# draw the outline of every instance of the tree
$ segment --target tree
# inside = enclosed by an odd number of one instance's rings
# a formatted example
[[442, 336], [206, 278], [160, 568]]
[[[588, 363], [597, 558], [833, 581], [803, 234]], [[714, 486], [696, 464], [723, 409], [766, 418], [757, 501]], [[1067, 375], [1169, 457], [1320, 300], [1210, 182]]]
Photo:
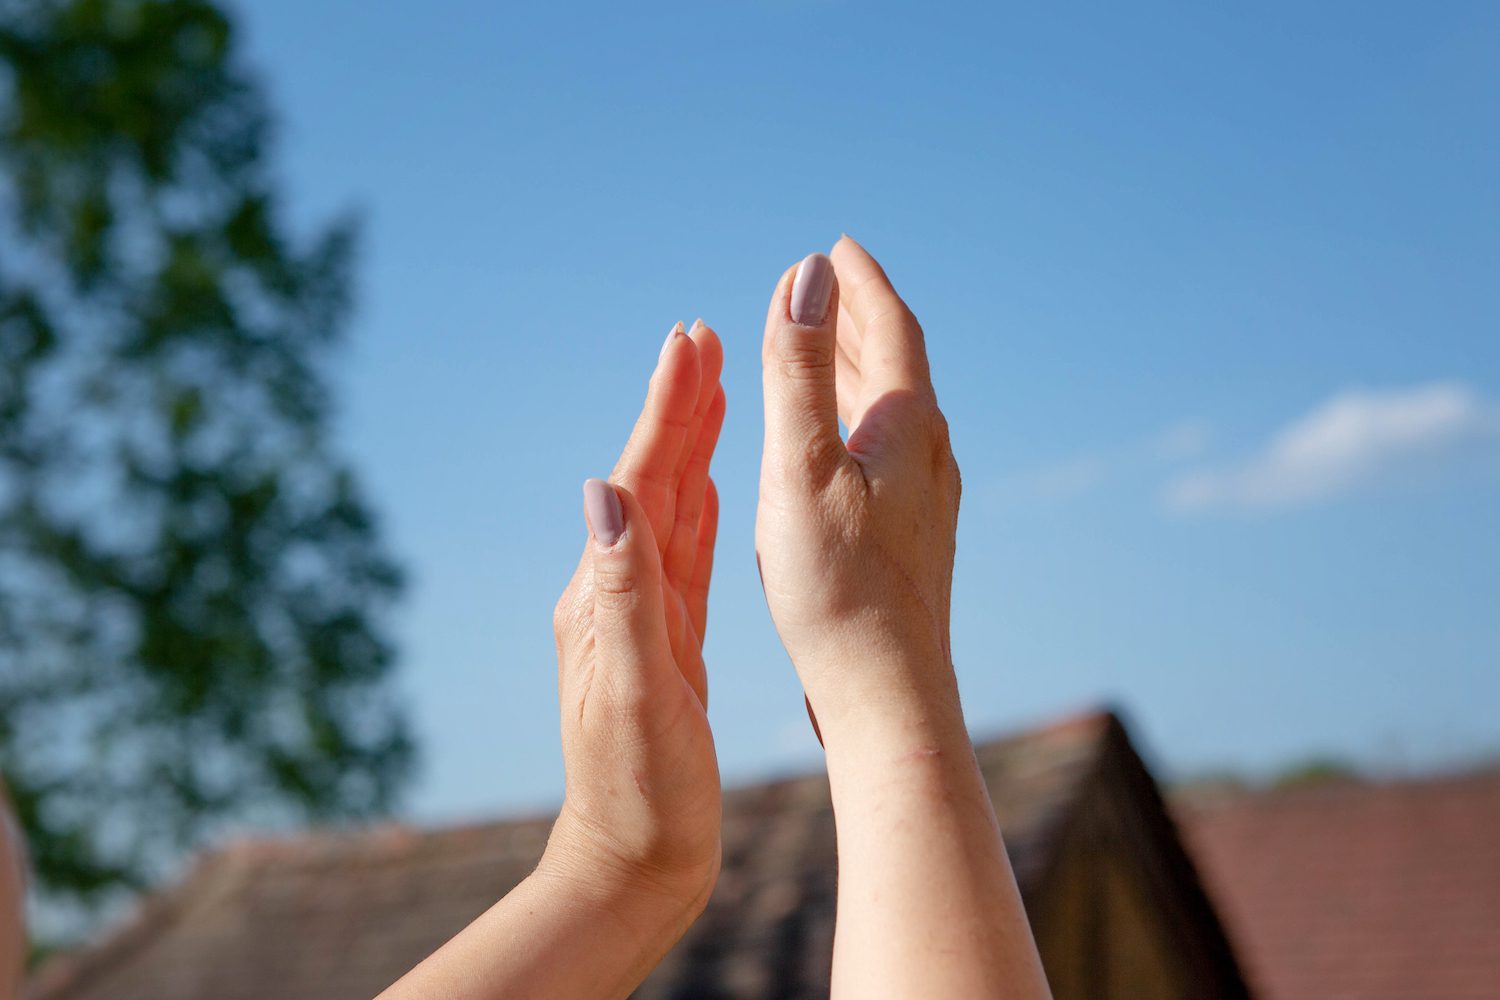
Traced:
[[326, 362], [347, 310], [353, 227], [345, 221], [301, 239], [284, 224], [267, 159], [269, 118], [258, 90], [237, 60], [231, 21], [208, 0], [0, 0], [0, 767], [27, 832], [38, 882], [62, 899], [86, 900], [111, 887], [137, 885], [184, 848], [232, 822], [278, 823], [369, 814], [388, 807], [412, 760], [406, 724], [387, 687], [393, 648], [379, 625], [400, 584], [352, 475], [330, 447]]

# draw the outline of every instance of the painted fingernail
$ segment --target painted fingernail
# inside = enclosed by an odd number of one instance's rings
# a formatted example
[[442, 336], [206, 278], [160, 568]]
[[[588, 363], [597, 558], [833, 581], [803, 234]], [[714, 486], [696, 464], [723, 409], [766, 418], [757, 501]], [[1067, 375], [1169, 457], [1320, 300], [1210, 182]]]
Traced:
[[664, 356], [667, 351], [678, 337], [685, 336], [682, 323], [679, 321], [670, 329], [659, 353], [659, 359]]
[[834, 280], [834, 272], [830, 259], [822, 253], [815, 253], [806, 257], [799, 266], [793, 284], [789, 307], [790, 319], [801, 326], [819, 326], [825, 321]]
[[612, 547], [624, 532], [623, 511], [617, 492], [609, 483], [597, 478], [589, 478], [583, 486], [585, 512], [591, 532], [596, 540], [605, 547]]

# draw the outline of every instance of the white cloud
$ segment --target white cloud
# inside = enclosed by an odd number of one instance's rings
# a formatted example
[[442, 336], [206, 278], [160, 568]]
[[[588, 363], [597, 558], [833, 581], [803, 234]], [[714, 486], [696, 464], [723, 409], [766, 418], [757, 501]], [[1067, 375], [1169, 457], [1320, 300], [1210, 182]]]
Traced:
[[1162, 496], [1168, 508], [1182, 513], [1224, 509], [1262, 510], [1310, 503], [1335, 497], [1383, 480], [1399, 472], [1430, 466], [1432, 459], [1452, 455], [1460, 444], [1493, 436], [1500, 428], [1495, 412], [1469, 388], [1459, 383], [1439, 383], [1386, 391], [1347, 391], [1336, 395], [1278, 432], [1260, 452], [1235, 465], [1189, 472], [1169, 482]]
[[1134, 439], [1110, 449], [1065, 459], [1008, 477], [999, 483], [999, 493], [1007, 498], [1051, 502], [1072, 499], [1102, 488], [1112, 480], [1125, 477], [1145, 468], [1178, 463], [1192, 459], [1205, 450], [1211, 438], [1210, 428], [1202, 421], [1193, 420], [1179, 423], [1154, 434]]
[[1183, 422], [1168, 428], [1157, 435], [1148, 444], [1153, 456], [1162, 462], [1180, 462], [1195, 458], [1206, 452], [1211, 440], [1211, 429], [1204, 421], [1193, 420]]
[[1064, 499], [1088, 492], [1100, 485], [1108, 473], [1107, 462], [1096, 456], [1083, 456], [1037, 469], [1020, 477], [1020, 482], [1027, 493], [1040, 499]]

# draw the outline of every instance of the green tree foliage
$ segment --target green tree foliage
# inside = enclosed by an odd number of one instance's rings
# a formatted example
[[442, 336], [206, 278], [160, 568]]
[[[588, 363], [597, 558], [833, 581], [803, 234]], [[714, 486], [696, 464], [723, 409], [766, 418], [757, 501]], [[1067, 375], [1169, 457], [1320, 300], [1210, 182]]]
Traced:
[[347, 308], [352, 230], [346, 223], [300, 238], [284, 224], [267, 161], [268, 115], [258, 90], [237, 61], [231, 22], [206, 0], [0, 0], [0, 766], [28, 835], [38, 880], [61, 899], [79, 899], [150, 876], [181, 849], [230, 824], [341, 818], [383, 810], [408, 769], [411, 752], [404, 721], [386, 685], [393, 653], [379, 625], [399, 583], [351, 474], [329, 447], [329, 394], [324, 365]]
[[1307, 787], [1333, 783], [1349, 783], [1363, 780], [1359, 770], [1347, 761], [1328, 757], [1314, 757], [1286, 765], [1272, 779], [1273, 787], [1281, 789]]

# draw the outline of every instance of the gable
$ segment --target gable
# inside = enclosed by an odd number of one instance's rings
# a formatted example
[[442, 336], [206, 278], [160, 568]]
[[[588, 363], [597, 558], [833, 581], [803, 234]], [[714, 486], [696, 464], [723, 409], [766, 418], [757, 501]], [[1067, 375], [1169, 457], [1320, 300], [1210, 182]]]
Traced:
[[1202, 888], [1195, 867], [1183, 849], [1157, 788], [1117, 720], [1111, 720], [1110, 734], [1060, 839], [1055, 864], [1042, 880], [1032, 919], [1056, 1000], [1101, 1000], [1133, 998], [1248, 1000], [1248, 991], [1225, 931]]
[[[179, 887], [148, 899], [134, 921], [89, 950], [50, 962], [33, 983], [32, 1000], [330, 1000], [368, 1000], [471, 921], [529, 873], [546, 843], [549, 817], [424, 832], [396, 827], [354, 834], [314, 833], [290, 840], [240, 845], [209, 855]], [[636, 993], [639, 1000], [749, 1000], [756, 997], [819, 998], [828, 996], [837, 883], [835, 833], [826, 776], [816, 775], [728, 791], [725, 797], [723, 874], [703, 915]], [[1033, 914], [1047, 913], [1060, 853], [1115, 812], [1147, 821], [1115, 826], [1137, 837], [1154, 859], [1176, 844], [1154, 788], [1113, 715], [1093, 713], [975, 748], [1023, 895]], [[1121, 890], [1121, 906], [1171, 907], [1172, 900]], [[1150, 884], [1169, 894], [1189, 884], [1169, 880]], [[1140, 872], [1130, 867], [1118, 873], [1121, 887]], [[1074, 952], [1064, 960], [1087, 964], [1093, 956]]]

